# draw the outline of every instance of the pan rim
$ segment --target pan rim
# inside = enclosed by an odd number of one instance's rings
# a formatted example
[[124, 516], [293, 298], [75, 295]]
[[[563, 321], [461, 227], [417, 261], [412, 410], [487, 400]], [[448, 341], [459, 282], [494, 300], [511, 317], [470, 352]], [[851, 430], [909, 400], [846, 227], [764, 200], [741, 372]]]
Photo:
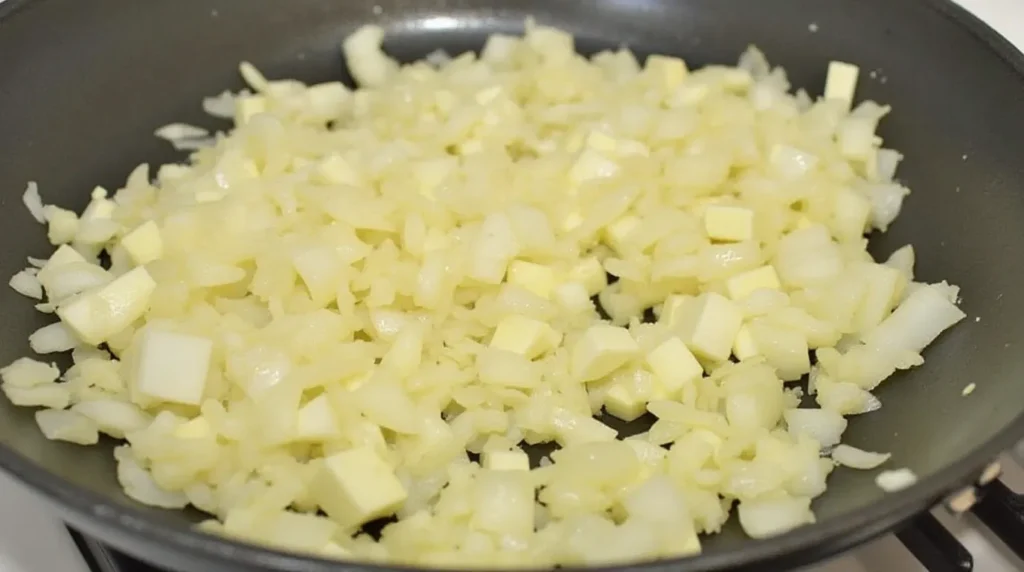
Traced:
[[[750, 539], [737, 550], [678, 559], [639, 562], [613, 566], [560, 568], [567, 572], [666, 572], [682, 563], [693, 572], [751, 569], [775, 565], [817, 562], [875, 538], [934, 505], [950, 493], [973, 482], [982, 468], [1024, 438], [1024, 414], [1022, 410], [1014, 420], [980, 446], [940, 471], [925, 478], [899, 494], [888, 497], [889, 502], [877, 502], [860, 507], [843, 517], [800, 528], [775, 537], [761, 540]], [[140, 552], [131, 548], [133, 542], [140, 541], [147, 546], [159, 546], [164, 551], [186, 551], [191, 560], [201, 560], [232, 569], [255, 567], [291, 572], [337, 572], [339, 565], [349, 569], [370, 572], [416, 572], [425, 569], [402, 565], [343, 562], [278, 550], [203, 532], [193, 527], [170, 522], [154, 517], [144, 509], [113, 503], [106, 497], [66, 481], [60, 475], [47, 471], [19, 453], [0, 443], [0, 467], [29, 490], [61, 508], [62, 512], [85, 528], [100, 531], [99, 539], [129, 553]], [[1024, 54], [1007, 39], [972, 13], [952, 0], [917, 0], [985, 44], [992, 54], [1024, 80]], [[0, 6], [0, 25], [22, 13], [46, 0], [6, 0]], [[493, 572], [519, 572], [523, 569], [494, 569]], [[126, 535], [126, 539], [114, 539], [118, 531]]]

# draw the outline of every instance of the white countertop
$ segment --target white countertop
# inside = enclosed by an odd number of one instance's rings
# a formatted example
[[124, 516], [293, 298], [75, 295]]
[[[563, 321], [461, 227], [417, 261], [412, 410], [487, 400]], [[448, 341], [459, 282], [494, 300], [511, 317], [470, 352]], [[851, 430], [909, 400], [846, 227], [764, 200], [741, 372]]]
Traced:
[[[49, 507], [25, 491], [5, 475], [0, 474], [0, 572], [89, 572], [62, 523], [51, 514]], [[811, 569], [822, 572], [865, 572], [869, 570], [896, 569], [909, 571], [921, 569], [890, 534], [835, 561]], [[1024, 0], [956, 0], [980, 17], [1024, 51]], [[1013, 572], [1017, 570], [1006, 552], [991, 547], [985, 538], [986, 534], [971, 525], [969, 520], [953, 523], [944, 518], [975, 557], [975, 570], [982, 572]]]

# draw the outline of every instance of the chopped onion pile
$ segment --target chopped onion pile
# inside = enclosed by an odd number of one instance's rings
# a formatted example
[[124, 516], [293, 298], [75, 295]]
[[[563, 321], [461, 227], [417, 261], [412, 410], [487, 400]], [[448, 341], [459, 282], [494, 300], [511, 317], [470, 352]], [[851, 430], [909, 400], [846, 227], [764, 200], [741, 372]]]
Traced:
[[[119, 480], [132, 499], [163, 508], [195, 507], [212, 515], [204, 529], [271, 545], [334, 557], [438, 566], [529, 566], [584, 565], [696, 554], [703, 534], [719, 532], [735, 505], [744, 531], [760, 539], [815, 521], [810, 501], [823, 493], [834, 462], [869, 470], [889, 457], [840, 445], [847, 417], [882, 406], [870, 392], [896, 371], [920, 365], [923, 348], [963, 317], [952, 285], [915, 283], [910, 245], [879, 264], [867, 253], [865, 233], [892, 223], [908, 190], [892, 179], [901, 155], [883, 147], [874, 129], [889, 109], [868, 101], [851, 109], [857, 67], [831, 65], [826, 99], [790, 93], [785, 74], [751, 49], [736, 66], [688, 70], [682, 59], [653, 55], [641, 63], [625, 48], [582, 58], [565, 32], [530, 24], [524, 38], [492, 35], [482, 52], [400, 65], [381, 51], [382, 30], [366, 26], [344, 42], [348, 66], [361, 88], [266, 79], [249, 63], [241, 66], [252, 91], [206, 99], [208, 112], [236, 119], [229, 135], [176, 124], [157, 131], [180, 148], [195, 149], [187, 163], [137, 168], [114, 195], [99, 187], [82, 214], [44, 205], [33, 183], [24, 196], [32, 215], [47, 225], [56, 253], [13, 277], [10, 285], [57, 319], [29, 339], [35, 353], [73, 352], [68, 371], [25, 357], [2, 369], [3, 390], [14, 404], [37, 407], [40, 428], [49, 438], [91, 445], [100, 433], [127, 441], [116, 450]], [[594, 416], [602, 410], [626, 421], [652, 414], [650, 431], [624, 439]], [[560, 447], [533, 469], [522, 446], [547, 442]], [[802, 390], [784, 384], [806, 377], [818, 408], [799, 409]], [[379, 540], [360, 532], [365, 523], [392, 515]]]

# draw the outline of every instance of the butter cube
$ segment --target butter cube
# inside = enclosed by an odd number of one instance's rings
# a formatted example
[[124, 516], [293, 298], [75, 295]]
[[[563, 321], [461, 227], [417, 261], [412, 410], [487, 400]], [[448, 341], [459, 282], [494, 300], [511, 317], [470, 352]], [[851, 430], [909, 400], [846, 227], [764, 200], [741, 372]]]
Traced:
[[756, 356], [760, 354], [750, 329], [749, 325], [743, 325], [737, 333], [736, 337], [733, 343], [733, 354], [737, 360], [742, 361]]
[[546, 323], [533, 319], [521, 316], [510, 316], [503, 319], [496, 328], [489, 347], [505, 350], [520, 354], [532, 359], [556, 348], [561, 341], [562, 335]]
[[316, 174], [317, 179], [323, 183], [335, 185], [359, 185], [360, 179], [358, 174], [348, 161], [338, 154], [334, 153], [324, 158], [317, 167]]
[[257, 114], [264, 113], [267, 109], [267, 104], [266, 97], [255, 95], [253, 96], [240, 97], [235, 100], [235, 119], [236, 125], [240, 126], [246, 124]]
[[623, 252], [627, 243], [629, 237], [639, 226], [641, 221], [638, 217], [631, 215], [627, 215], [605, 227], [604, 232], [604, 238], [606, 243], [618, 252]]
[[743, 315], [741, 308], [732, 301], [716, 293], [710, 292], [695, 298], [687, 299], [679, 313], [679, 319], [675, 328], [677, 333], [691, 351], [699, 358], [715, 362], [726, 361], [730, 356], [733, 342], [742, 324]]
[[109, 337], [123, 330], [144, 314], [148, 310], [150, 297], [157, 285], [143, 267], [137, 267], [97, 290], [82, 295], [57, 310], [58, 317], [83, 341], [92, 345], [99, 345]]
[[589, 257], [582, 260], [569, 270], [568, 281], [581, 283], [584, 287], [589, 295], [593, 296], [597, 294], [607, 286], [607, 275], [600, 261], [595, 257]]
[[576, 343], [571, 353], [571, 371], [574, 379], [581, 382], [593, 381], [604, 377], [623, 365], [635, 356], [640, 348], [627, 329], [609, 325], [601, 324], [590, 327]]
[[645, 63], [645, 73], [650, 76], [656, 85], [666, 90], [672, 90], [679, 86], [685, 79], [688, 73], [687, 67], [684, 61], [678, 58], [660, 55], [649, 55]]
[[210, 339], [160, 330], [146, 329], [142, 334], [133, 382], [137, 392], [144, 396], [158, 401], [194, 405], [199, 405], [204, 393], [213, 345]]
[[618, 173], [620, 169], [618, 164], [601, 153], [592, 149], [587, 148], [582, 151], [573, 165], [570, 169], [568, 174], [570, 182], [577, 185], [595, 180], [613, 177]]
[[154, 221], [150, 220], [134, 229], [122, 238], [121, 245], [136, 265], [143, 265], [158, 259], [163, 255], [163, 246], [159, 228]]
[[726, 282], [726, 289], [731, 299], [738, 301], [743, 300], [756, 290], [763, 289], [770, 289], [777, 290], [781, 288], [781, 284], [778, 276], [773, 266], [766, 265], [759, 268], [744, 272], [729, 278]]
[[753, 235], [754, 212], [748, 208], [716, 205], [707, 206], [704, 215], [704, 225], [708, 237], [713, 240], [725, 242], [739, 242], [751, 239]]
[[517, 260], [509, 265], [507, 273], [507, 282], [521, 287], [543, 298], [550, 299], [552, 292], [557, 284], [555, 273], [551, 268], [539, 264]]
[[648, 401], [642, 397], [637, 395], [632, 391], [625, 384], [617, 383], [606, 392], [604, 400], [604, 408], [610, 415], [627, 422], [635, 420], [645, 413]]
[[512, 451], [484, 451], [481, 455], [482, 465], [484, 469], [495, 470], [520, 471], [530, 471], [530, 462], [527, 453], [520, 450], [514, 450]]
[[337, 453], [324, 459], [323, 466], [312, 487], [313, 497], [328, 516], [350, 532], [368, 522], [394, 513], [406, 500], [407, 492], [388, 463], [369, 447], [360, 447]]
[[328, 440], [340, 435], [339, 425], [329, 399], [326, 394], [321, 394], [300, 408], [297, 417], [296, 436], [302, 440]]
[[684, 386], [701, 378], [703, 372], [703, 368], [682, 340], [677, 337], [671, 337], [649, 352], [646, 357], [646, 362], [654, 373], [661, 386], [670, 398], [677, 396]]
[[824, 98], [828, 100], [836, 100], [844, 103], [847, 110], [853, 102], [860, 69], [856, 66], [848, 63], [837, 61], [833, 61], [829, 63], [824, 94]]

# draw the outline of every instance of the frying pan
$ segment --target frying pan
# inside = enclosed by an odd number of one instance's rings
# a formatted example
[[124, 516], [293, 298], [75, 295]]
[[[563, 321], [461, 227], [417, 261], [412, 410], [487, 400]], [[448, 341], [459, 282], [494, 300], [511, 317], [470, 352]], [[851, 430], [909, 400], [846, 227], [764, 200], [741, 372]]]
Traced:
[[[874, 255], [883, 256], [909, 241], [918, 249], [918, 275], [925, 280], [947, 279], [963, 288], [963, 309], [971, 316], [927, 350], [925, 366], [890, 379], [879, 391], [883, 409], [852, 419], [846, 436], [851, 445], [893, 452], [892, 466], [907, 466], [921, 477], [917, 485], [898, 494], [884, 494], [873, 482], [874, 472], [835, 471], [828, 492], [814, 504], [820, 522], [765, 541], [747, 540], [734, 525], [706, 542], [704, 554], [692, 559], [640, 564], [619, 569], [641, 571], [778, 569], [812, 562], [878, 535], [973, 481], [983, 466], [1024, 436], [1024, 264], [1024, 115], [1024, 58], [1005, 41], [963, 10], [942, 0], [113, 0], [9, 0], [0, 6], [0, 197], [2, 208], [0, 274], [9, 276], [24, 266], [25, 257], [48, 253], [43, 231], [23, 211], [18, 197], [27, 180], [37, 180], [47, 201], [82, 208], [94, 183], [118, 189], [132, 165], [177, 161], [183, 158], [150, 135], [156, 127], [179, 119], [219, 130], [228, 127], [201, 114], [201, 97], [242, 87], [236, 73], [238, 61], [249, 59], [271, 76], [321, 81], [344, 76], [338, 45], [361, 23], [376, 22], [388, 29], [386, 49], [406, 61], [442, 47], [450, 53], [479, 48], [488, 33], [521, 31], [525, 16], [574, 32], [584, 53], [625, 43], [642, 55], [654, 51], [684, 56], [692, 66], [733, 61], [752, 42], [788, 71], [793, 84], [819, 94], [830, 59], [854, 61], [864, 69], [859, 95], [894, 106], [881, 131], [887, 145], [907, 153], [899, 175], [914, 191], [894, 228], [873, 240]], [[200, 515], [144, 508], [123, 497], [115, 478], [109, 442], [93, 449], [44, 440], [28, 411], [0, 402], [0, 466], [46, 498], [70, 524], [119, 549], [176, 571], [289, 571], [386, 570], [375, 566], [336, 563], [265, 549], [198, 533], [189, 527]], [[25, 354], [28, 334], [45, 323], [30, 305], [6, 288], [0, 288], [0, 364]], [[969, 397], [960, 392], [972, 381], [978, 387]]]

